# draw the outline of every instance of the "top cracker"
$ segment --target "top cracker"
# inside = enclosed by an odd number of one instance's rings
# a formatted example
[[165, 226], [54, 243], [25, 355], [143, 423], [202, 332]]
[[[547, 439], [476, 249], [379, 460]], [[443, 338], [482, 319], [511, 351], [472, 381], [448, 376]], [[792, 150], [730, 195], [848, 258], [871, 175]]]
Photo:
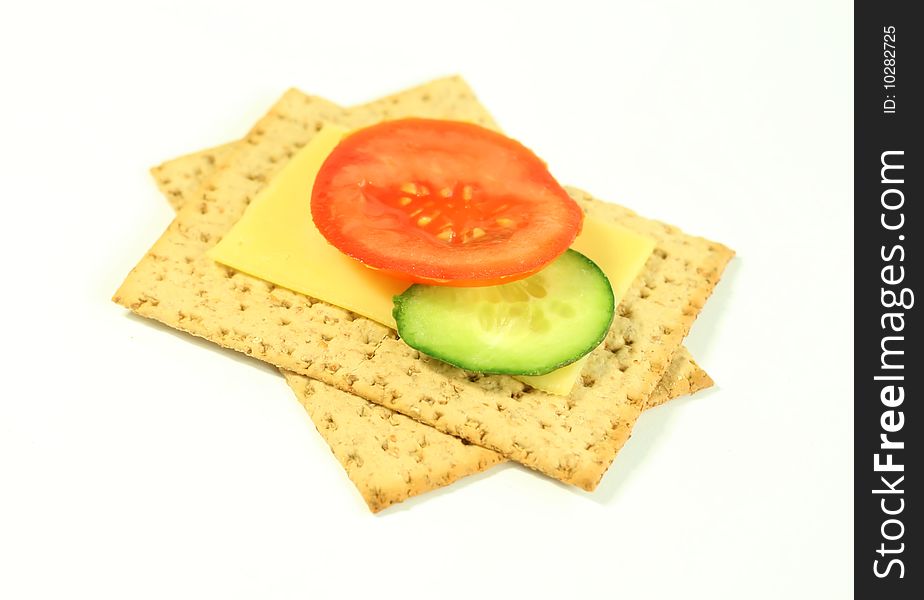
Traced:
[[457, 119], [497, 128], [461, 79], [449, 77], [357, 108], [347, 110], [291, 89], [253, 129], [242, 146], [206, 184], [201, 198], [185, 205], [171, 225], [129, 275], [113, 299], [137, 313], [362, 396], [449, 433], [482, 445], [567, 483], [593, 490], [632, 430], [632, 426], [733, 253], [721, 245], [684, 234], [670, 226], [644, 219], [623, 208], [598, 202], [579, 190], [568, 190], [586, 211], [653, 237], [658, 246], [637, 281], [624, 298], [604, 344], [590, 354], [579, 385], [566, 397], [548, 395], [506, 376], [477, 376], [421, 355], [398, 340], [393, 330], [344, 310], [236, 272], [211, 261], [205, 254], [234, 224], [258, 192], [299, 148], [309, 142], [325, 121], [351, 128], [406, 116]]

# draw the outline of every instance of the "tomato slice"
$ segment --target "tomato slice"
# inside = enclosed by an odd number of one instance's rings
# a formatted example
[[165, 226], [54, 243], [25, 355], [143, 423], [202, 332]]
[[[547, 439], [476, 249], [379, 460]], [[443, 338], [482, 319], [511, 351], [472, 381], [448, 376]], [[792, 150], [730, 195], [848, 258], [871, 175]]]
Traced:
[[440, 285], [469, 286], [494, 284], [530, 276], [564, 252], [579, 233], [584, 213], [547, 170], [545, 164], [521, 143], [476, 125], [459, 122], [415, 118], [384, 122], [355, 132], [344, 138], [326, 159], [315, 180], [311, 201], [312, 218], [322, 235], [339, 250], [373, 268], [412, 281]]

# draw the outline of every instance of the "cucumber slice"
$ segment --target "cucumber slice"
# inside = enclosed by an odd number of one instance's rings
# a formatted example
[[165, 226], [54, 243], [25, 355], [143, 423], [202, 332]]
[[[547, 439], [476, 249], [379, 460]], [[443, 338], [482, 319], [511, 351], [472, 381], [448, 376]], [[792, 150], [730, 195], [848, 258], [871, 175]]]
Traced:
[[613, 319], [615, 301], [610, 283], [600, 268], [585, 256], [573, 250], [569, 250], [539, 272], [525, 279], [502, 285], [466, 288], [415, 284], [394, 299], [393, 315], [400, 335], [408, 345], [424, 353], [464, 369], [484, 373], [520, 375], [543, 375], [577, 360], [598, 346], [605, 336]]

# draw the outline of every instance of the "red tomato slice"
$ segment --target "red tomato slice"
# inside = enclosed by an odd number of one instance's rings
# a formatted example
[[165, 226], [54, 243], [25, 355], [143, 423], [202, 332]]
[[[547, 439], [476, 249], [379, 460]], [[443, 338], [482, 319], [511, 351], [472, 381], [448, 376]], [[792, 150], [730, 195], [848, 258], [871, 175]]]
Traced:
[[315, 180], [311, 201], [313, 221], [327, 240], [344, 253], [373, 268], [414, 282], [459, 286], [491, 285], [530, 276], [564, 252], [579, 233], [584, 213], [556, 181], [539, 158], [519, 142], [474, 124], [426, 119], [407, 119], [385, 122], [354, 132], [343, 140], [325, 160]]

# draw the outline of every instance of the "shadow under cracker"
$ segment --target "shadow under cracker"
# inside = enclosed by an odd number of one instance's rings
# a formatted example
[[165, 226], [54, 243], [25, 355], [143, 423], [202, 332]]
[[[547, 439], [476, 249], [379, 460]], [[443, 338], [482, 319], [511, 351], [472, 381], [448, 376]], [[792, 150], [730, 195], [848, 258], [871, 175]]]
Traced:
[[586, 497], [599, 504], [606, 505], [613, 501], [632, 478], [633, 473], [641, 466], [652, 451], [663, 443], [669, 423], [677, 417], [676, 409], [682, 404], [704, 401], [710, 396], [721, 391], [717, 385], [693, 394], [671, 400], [663, 405], [648, 409], [642, 413], [633, 430], [633, 434], [618, 454], [595, 491], [587, 492], [571, 487], [573, 492]]

